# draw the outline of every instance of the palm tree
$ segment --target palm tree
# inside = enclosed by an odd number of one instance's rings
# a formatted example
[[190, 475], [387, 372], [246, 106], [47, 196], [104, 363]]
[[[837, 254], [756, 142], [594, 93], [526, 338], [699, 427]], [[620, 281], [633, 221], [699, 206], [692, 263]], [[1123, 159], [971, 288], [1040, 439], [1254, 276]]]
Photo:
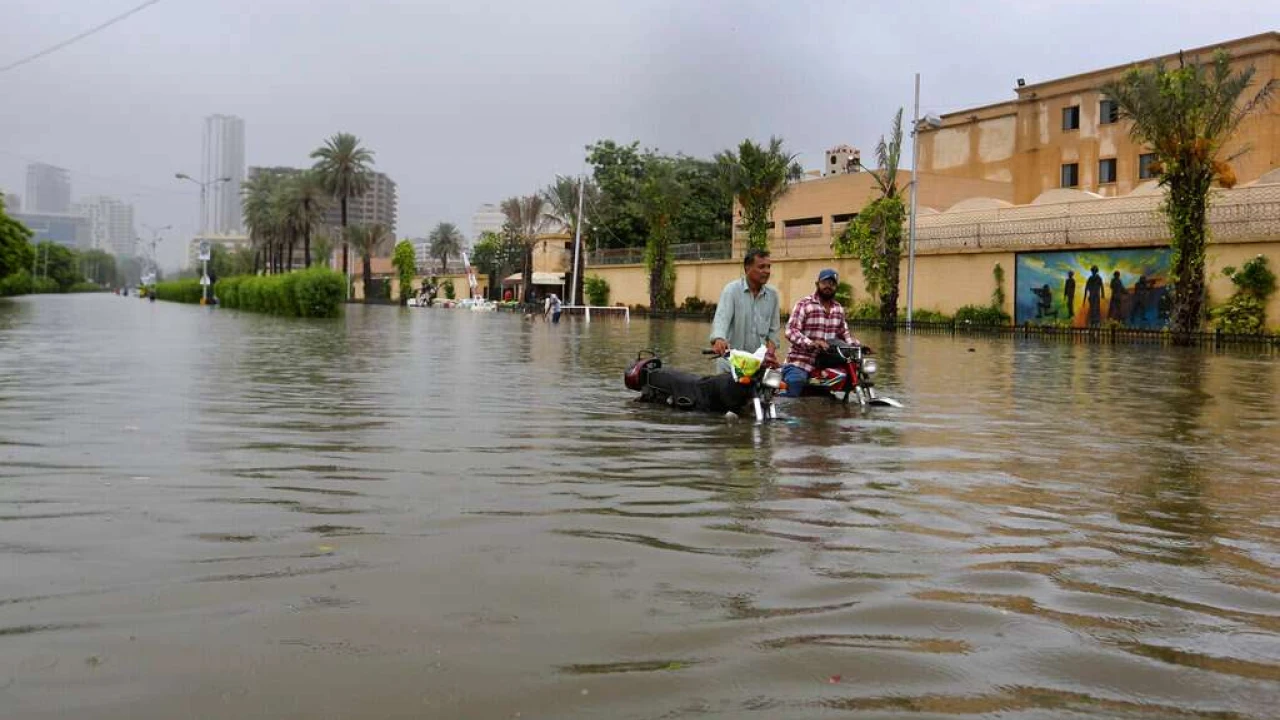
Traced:
[[376, 223], [371, 225], [355, 226], [349, 229], [348, 233], [350, 242], [356, 252], [362, 257], [362, 285], [366, 304], [371, 297], [372, 289], [372, 275], [371, 258], [385, 247], [394, 238], [384, 225]]
[[896, 323], [898, 311], [902, 236], [902, 228], [906, 212], [897, 184], [903, 137], [902, 122], [903, 111], [900, 107], [895, 115], [888, 140], [882, 135], [875, 149], [877, 169], [870, 172], [879, 192], [879, 196], [871, 200], [833, 243], [837, 256], [856, 255], [860, 260], [867, 289], [870, 294], [879, 296], [881, 321], [889, 327]]
[[[572, 237], [577, 237], [580, 219], [578, 215], [579, 206], [596, 206], [599, 198], [599, 188], [593, 181], [581, 183], [570, 177], [557, 175], [555, 182], [543, 190], [542, 194], [549, 208], [544, 214], [544, 220], [562, 229]], [[573, 298], [582, 299], [583, 273], [585, 266], [585, 252], [579, 252], [576, 265], [572, 270]], [[582, 229], [582, 248], [587, 247], [590, 225], [584, 221]], [[583, 202], [579, 202], [581, 193]]]
[[671, 246], [676, 233], [674, 222], [688, 196], [688, 187], [680, 182], [673, 162], [665, 158], [652, 158], [646, 163], [645, 177], [641, 185], [641, 202], [645, 218], [649, 227], [649, 237], [646, 243], [645, 262], [649, 274], [650, 308], [654, 310], [674, 310], [675, 260], [671, 252]]
[[522, 197], [512, 197], [503, 201], [500, 207], [510, 225], [517, 233], [524, 252], [522, 275], [522, 289], [524, 296], [521, 300], [527, 299], [531, 290], [533, 249], [537, 237], [546, 227], [547, 202], [542, 195], [536, 194]]
[[1174, 286], [1171, 328], [1176, 343], [1189, 345], [1191, 333], [1199, 328], [1204, 314], [1205, 279], [1204, 272], [1209, 192], [1215, 179], [1224, 187], [1234, 186], [1236, 176], [1229, 163], [1249, 148], [1221, 160], [1220, 153], [1245, 117], [1265, 107], [1277, 86], [1276, 78], [1267, 82], [1248, 101], [1240, 102], [1256, 71], [1253, 66], [1233, 73], [1229, 53], [1219, 50], [1209, 65], [1186, 61], [1180, 53], [1177, 68], [1168, 69], [1160, 62], [1149, 68], [1132, 68], [1117, 80], [1104, 83], [1100, 91], [1117, 105], [1120, 117], [1132, 121], [1129, 131], [1134, 141], [1149, 146], [1157, 158], [1152, 168], [1168, 191], [1162, 207], [1170, 229]]
[[782, 138], [770, 137], [767, 149], [747, 139], [740, 144], [737, 153], [728, 149], [715, 155], [725, 187], [737, 200], [742, 218], [748, 232], [748, 249], [767, 248], [771, 210], [788, 189], [789, 183], [800, 179], [804, 172], [794, 156], [784, 152]]
[[432, 231], [429, 236], [429, 251], [431, 256], [441, 260], [441, 273], [448, 273], [448, 257], [453, 256], [459, 256], [462, 251], [463, 235], [453, 223], [445, 222], [440, 222]]
[[[312, 260], [311, 248], [313, 229], [322, 222], [325, 209], [330, 198], [318, 173], [313, 170], [308, 170], [291, 177], [286, 186], [287, 195], [286, 210], [288, 224], [293, 231], [303, 239], [304, 253], [304, 267], [310, 267]], [[292, 261], [292, 251], [290, 251], [290, 264]]]
[[270, 273], [270, 248], [278, 232], [278, 227], [273, 198], [280, 181], [280, 175], [267, 171], [259, 171], [249, 177], [242, 185], [241, 189], [243, 197], [242, 209], [245, 226], [249, 231], [251, 243], [255, 250], [254, 271], [256, 275], [260, 262], [262, 267]]
[[360, 139], [349, 133], [339, 133], [326, 140], [325, 144], [311, 153], [310, 157], [317, 160], [313, 168], [319, 172], [326, 190], [339, 201], [341, 210], [341, 222], [343, 230], [343, 258], [342, 271], [345, 277], [348, 271], [348, 241], [347, 237], [348, 219], [348, 199], [362, 196], [370, 186], [370, 166], [373, 162], [373, 151], [360, 147]]

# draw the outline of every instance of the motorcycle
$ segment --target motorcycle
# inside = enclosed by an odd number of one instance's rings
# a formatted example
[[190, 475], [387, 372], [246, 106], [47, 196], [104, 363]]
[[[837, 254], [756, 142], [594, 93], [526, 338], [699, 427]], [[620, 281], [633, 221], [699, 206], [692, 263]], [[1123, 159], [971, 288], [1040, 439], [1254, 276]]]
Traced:
[[[784, 386], [779, 368], [730, 362], [731, 372], [704, 376], [663, 366], [661, 359], [651, 349], [640, 352], [624, 374], [624, 383], [627, 388], [640, 393], [639, 401], [670, 405], [678, 409], [739, 415], [750, 405], [758, 422], [778, 417], [773, 399]], [[704, 350], [703, 355], [715, 355], [714, 351]]]
[[874, 378], [879, 368], [870, 348], [864, 345], [832, 342], [827, 350], [819, 352], [816, 361], [816, 367], [802, 390], [801, 395], [825, 395], [848, 403], [851, 396], [856, 398], [861, 406], [886, 406], [900, 408], [904, 406], [896, 399], [876, 394]]

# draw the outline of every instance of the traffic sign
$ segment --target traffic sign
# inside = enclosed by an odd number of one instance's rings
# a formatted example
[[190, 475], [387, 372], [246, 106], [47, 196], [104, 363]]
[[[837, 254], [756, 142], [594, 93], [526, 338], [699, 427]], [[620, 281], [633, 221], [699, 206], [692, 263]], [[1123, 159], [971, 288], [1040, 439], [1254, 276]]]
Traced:
[[202, 261], [207, 261], [211, 259], [211, 243], [208, 241], [202, 241], [199, 243], [198, 254], [198, 259]]
[[200, 284], [203, 286], [207, 286], [211, 284], [210, 278], [206, 275], [201, 276]]

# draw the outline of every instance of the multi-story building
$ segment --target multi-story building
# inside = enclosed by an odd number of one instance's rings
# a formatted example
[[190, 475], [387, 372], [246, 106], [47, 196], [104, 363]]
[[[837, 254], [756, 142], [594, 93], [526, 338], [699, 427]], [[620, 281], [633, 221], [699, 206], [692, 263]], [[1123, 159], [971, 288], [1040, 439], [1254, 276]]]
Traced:
[[488, 232], [500, 233], [506, 221], [506, 216], [497, 205], [485, 203], [479, 206], [473, 214], [471, 224], [471, 236], [472, 242], [478, 240], [483, 233]]
[[[241, 186], [245, 176], [244, 121], [234, 116], [217, 114], [205, 117], [202, 150], [201, 180], [209, 185], [205, 208], [206, 216], [201, 219], [202, 229], [206, 232], [221, 234], [236, 232], [243, 226], [241, 206]], [[230, 182], [215, 182], [220, 178], [230, 178]]]
[[92, 236], [90, 222], [85, 216], [68, 213], [44, 213], [24, 212], [22, 213], [9, 213], [11, 217], [22, 223], [33, 231], [33, 243], [49, 241], [74, 249], [83, 250], [92, 248]]
[[73, 206], [74, 213], [88, 219], [90, 226], [90, 247], [102, 250], [118, 256], [133, 256], [136, 250], [137, 236], [134, 220], [134, 210], [132, 205], [124, 203], [114, 198], [103, 196], [92, 196], [81, 200]]
[[26, 185], [26, 209], [32, 213], [64, 214], [69, 212], [71, 191], [70, 174], [68, 170], [43, 163], [32, 163], [27, 166]]
[[[397, 211], [397, 185], [386, 174], [379, 172], [370, 172], [368, 191], [360, 196], [348, 199], [348, 225], [361, 225], [382, 224], [393, 237], [396, 229]], [[341, 227], [341, 206], [335, 201], [328, 209], [325, 216], [325, 224], [331, 227]]]
[[[396, 227], [397, 207], [396, 185], [385, 173], [371, 172], [369, 190], [361, 196], [348, 200], [348, 226], [382, 224], [394, 237]], [[341, 227], [341, 205], [335, 200], [331, 200], [325, 211], [322, 223], [330, 230]], [[303, 172], [303, 169], [279, 166], [273, 167], [249, 167], [249, 177], [253, 178], [262, 173], [269, 173], [283, 176], [288, 176]]]
[[[1124, 195], [1153, 178], [1149, 165], [1154, 156], [1130, 138], [1130, 123], [1119, 117], [1116, 106], [1099, 92], [1099, 85], [1121, 76], [1132, 64], [1028, 84], [1020, 79], [1013, 100], [943, 114], [941, 127], [919, 129], [919, 171], [936, 175], [1012, 183], [1014, 204], [1028, 204], [1048, 190], [1067, 187], [1109, 197]], [[1231, 163], [1240, 184], [1248, 183], [1280, 165], [1280, 116], [1273, 103], [1270, 111], [1257, 113], [1243, 122], [1221, 154], [1228, 158], [1244, 147], [1249, 150]], [[1280, 33], [1271, 32], [1182, 52], [1182, 56], [1208, 62], [1219, 47], [1230, 53], [1234, 69], [1254, 66], [1256, 73], [1247, 95], [1280, 76]], [[1136, 62], [1137, 66], [1162, 62], [1168, 66], [1178, 63], [1178, 53]]]

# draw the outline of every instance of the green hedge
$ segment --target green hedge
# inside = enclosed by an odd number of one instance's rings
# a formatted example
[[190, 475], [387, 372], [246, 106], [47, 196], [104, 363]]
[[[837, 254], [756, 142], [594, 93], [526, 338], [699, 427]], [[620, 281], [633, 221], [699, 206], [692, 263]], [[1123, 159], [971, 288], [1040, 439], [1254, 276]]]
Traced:
[[228, 308], [292, 317], [335, 317], [339, 315], [345, 294], [345, 282], [341, 273], [324, 267], [315, 267], [306, 270], [279, 275], [262, 276], [246, 275], [219, 280], [215, 285], [214, 292], [220, 304]]
[[24, 269], [11, 274], [0, 280], [0, 296], [12, 296], [30, 294], [33, 290], [34, 286], [34, 282], [31, 274]]
[[199, 303], [203, 295], [203, 289], [198, 279], [182, 279], [178, 280], [161, 282], [156, 284], [155, 295], [157, 299], [174, 302], [191, 303]]

